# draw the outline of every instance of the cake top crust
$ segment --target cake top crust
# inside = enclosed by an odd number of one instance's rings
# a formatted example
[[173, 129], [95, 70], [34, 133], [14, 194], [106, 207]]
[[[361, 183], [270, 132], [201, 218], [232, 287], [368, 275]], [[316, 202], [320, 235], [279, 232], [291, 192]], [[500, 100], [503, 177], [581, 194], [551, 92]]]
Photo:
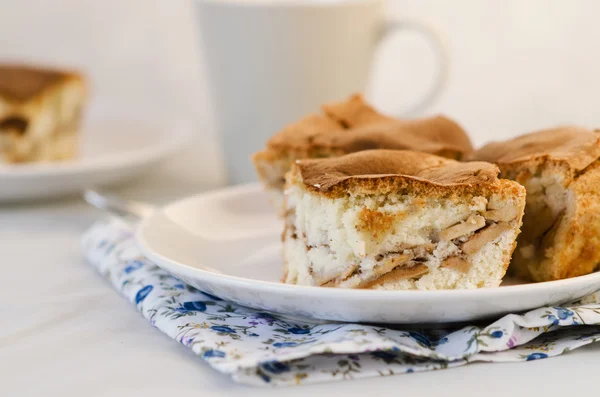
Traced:
[[495, 163], [501, 166], [506, 165], [520, 165], [526, 163], [533, 163], [537, 161], [550, 161], [564, 163], [576, 171], [581, 171], [600, 157], [600, 133], [579, 127], [560, 127], [529, 133], [506, 141], [489, 143], [474, 153], [470, 158], [474, 160], [480, 160]]
[[392, 185], [405, 185], [412, 182], [422, 186], [428, 186], [434, 189], [451, 190], [458, 187], [471, 187], [497, 184], [499, 171], [496, 165], [485, 162], [460, 162], [426, 153], [401, 150], [368, 150], [337, 157], [322, 159], [313, 159], [297, 160], [294, 166], [295, 173], [300, 175], [304, 184], [310, 190], [325, 194], [340, 194], [341, 190], [354, 189], [372, 191]]
[[31, 98], [53, 84], [69, 78], [79, 78], [79, 75], [69, 72], [46, 68], [21, 65], [0, 64], [0, 96], [10, 100], [23, 101]]
[[307, 150], [311, 145], [312, 140], [321, 133], [333, 133], [337, 131], [344, 131], [344, 127], [338, 122], [320, 114], [313, 114], [287, 126], [271, 138], [269, 140], [267, 144], [268, 148], [278, 150], [284, 150], [288, 149], [295, 150]]
[[473, 149], [471, 142], [465, 131], [455, 121], [443, 116], [409, 120], [401, 120], [392, 118], [379, 113], [365, 102], [361, 95], [355, 95], [343, 102], [321, 106], [324, 114], [312, 114], [288, 126], [271, 138], [267, 143], [268, 149], [281, 151], [292, 150], [308, 153], [312, 151], [325, 150], [340, 154], [372, 149], [397, 149], [416, 150], [431, 153], [455, 152], [460, 155], [470, 153]]
[[328, 134], [320, 134], [314, 138], [313, 145], [349, 153], [372, 149], [412, 150], [436, 154], [449, 151], [464, 154], [471, 152], [472, 148], [471, 142], [462, 128], [453, 121], [444, 116], [437, 116], [428, 118], [409, 120], [397, 120], [364, 126], [347, 130], [342, 133]]

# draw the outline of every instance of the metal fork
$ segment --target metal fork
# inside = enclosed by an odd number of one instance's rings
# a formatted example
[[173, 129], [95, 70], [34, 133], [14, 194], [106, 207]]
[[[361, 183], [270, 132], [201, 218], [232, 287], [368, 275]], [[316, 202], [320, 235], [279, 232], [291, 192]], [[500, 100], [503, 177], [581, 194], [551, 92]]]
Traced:
[[93, 189], [85, 189], [82, 195], [85, 201], [91, 205], [99, 209], [120, 217], [139, 219], [145, 218], [153, 214], [156, 209], [152, 205], [136, 201], [125, 200], [112, 195], [103, 194]]

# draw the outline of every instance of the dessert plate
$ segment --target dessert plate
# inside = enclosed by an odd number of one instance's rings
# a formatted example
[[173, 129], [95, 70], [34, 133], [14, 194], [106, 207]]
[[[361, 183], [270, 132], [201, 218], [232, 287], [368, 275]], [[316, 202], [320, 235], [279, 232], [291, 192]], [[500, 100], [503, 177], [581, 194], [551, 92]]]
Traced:
[[189, 129], [184, 125], [175, 125], [171, 123], [161, 123], [154, 120], [145, 122], [121, 119], [121, 120], [90, 121], [82, 131], [82, 153], [78, 159], [57, 163], [40, 163], [9, 165], [0, 164], [0, 202], [11, 202], [60, 196], [80, 192], [85, 188], [120, 183], [138, 176], [177, 150], [189, 138]]
[[248, 307], [275, 312], [288, 316], [332, 321], [410, 324], [428, 324], [462, 322], [498, 317], [508, 313], [516, 313], [531, 309], [575, 300], [600, 289], [600, 273], [564, 280], [540, 283], [523, 283], [518, 280], [506, 279], [501, 287], [475, 290], [407, 291], [356, 290], [290, 285], [279, 283], [282, 270], [280, 239], [282, 223], [275, 215], [259, 185], [253, 184], [227, 188], [184, 199], [168, 205], [143, 221], [138, 229], [136, 237], [142, 252], [159, 266], [192, 286], [219, 297]]

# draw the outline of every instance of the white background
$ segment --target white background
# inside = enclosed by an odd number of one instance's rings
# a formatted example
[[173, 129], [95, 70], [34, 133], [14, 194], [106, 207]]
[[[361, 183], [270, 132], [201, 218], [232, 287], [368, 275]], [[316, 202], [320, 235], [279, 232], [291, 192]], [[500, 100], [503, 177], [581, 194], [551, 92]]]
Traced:
[[[396, 0], [389, 2], [389, 16], [423, 20], [438, 29], [448, 44], [452, 63], [449, 84], [437, 103], [428, 113], [443, 112], [460, 121], [478, 143], [556, 124], [574, 123], [592, 127], [600, 125], [599, 104], [600, 80], [597, 76], [600, 65], [600, 27], [597, 20], [600, 4], [593, 0], [562, 1], [558, 0], [508, 0], [495, 2], [472, 0]], [[178, 113], [196, 123], [198, 140], [192, 152], [204, 160], [197, 179], [200, 183], [219, 183], [222, 179], [220, 163], [215, 152], [215, 137], [193, 15], [193, 0], [0, 0], [0, 58], [25, 59], [77, 66], [87, 70], [94, 82], [94, 98], [92, 114], [103, 111], [141, 112], [150, 116], [153, 112]], [[428, 47], [418, 36], [407, 33], [398, 35], [383, 45], [374, 66], [374, 77], [368, 94], [382, 109], [399, 114], [423, 91], [433, 72], [433, 58]], [[204, 172], [208, 166], [213, 172]]]
[[[100, 215], [75, 199], [0, 207], [0, 303], [0, 396], [160, 396], [237, 395], [241, 396], [322, 395], [416, 395], [566, 395], [596, 388], [598, 345], [555, 358], [523, 364], [474, 365], [445, 371], [278, 390], [253, 389], [234, 384], [153, 328], [87, 266], [83, 264], [78, 243], [80, 234]], [[196, 139], [186, 152], [146, 179], [118, 191], [122, 195], [161, 202], [224, 182], [215, 136], [193, 21], [192, 0], [0, 0], [0, 58], [62, 63], [87, 69], [95, 84], [92, 116], [116, 112], [146, 115], [168, 114], [188, 119], [196, 125]], [[589, 126], [600, 125], [597, 107], [600, 83], [597, 76], [600, 65], [598, 12], [600, 1], [527, 0], [484, 1], [472, 0], [399, 0], [390, 3], [390, 15], [426, 20], [443, 34], [450, 48], [452, 67], [449, 86], [431, 112], [444, 112], [462, 122], [478, 143], [558, 123], [577, 123]], [[431, 53], [415, 35], [396, 37], [385, 44], [374, 66], [375, 74], [369, 94], [378, 105], [391, 112], [402, 111], [421, 90], [433, 70]]]

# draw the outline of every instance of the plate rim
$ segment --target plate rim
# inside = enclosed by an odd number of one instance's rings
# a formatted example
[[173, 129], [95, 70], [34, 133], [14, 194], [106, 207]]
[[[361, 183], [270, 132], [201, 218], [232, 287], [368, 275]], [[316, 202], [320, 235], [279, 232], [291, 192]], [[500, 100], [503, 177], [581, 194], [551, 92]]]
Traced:
[[252, 279], [205, 270], [168, 258], [153, 250], [144, 237], [144, 232], [153, 221], [170, 208], [200, 199], [251, 192], [262, 189], [261, 185], [255, 182], [246, 184], [230, 186], [185, 197], [166, 204], [160, 208], [152, 215], [142, 220], [136, 228], [134, 233], [136, 244], [143, 254], [158, 266], [168, 271], [176, 272], [181, 268], [185, 274], [196, 273], [198, 278], [204, 281], [221, 285], [227, 285], [246, 288], [254, 288], [279, 293], [298, 295], [309, 293], [313, 296], [344, 298], [371, 299], [377, 300], [384, 299], [435, 299], [488, 299], [506, 294], [532, 293], [536, 290], [543, 290], [559, 288], [576, 288], [579, 284], [583, 287], [595, 282], [600, 286], [600, 271], [581, 276], [560, 280], [487, 288], [471, 289], [437, 290], [382, 290], [360, 289], [330, 288], [290, 284], [278, 282]]
[[[192, 137], [191, 123], [159, 121], [155, 122], [143, 121], [135, 118], [115, 117], [105, 117], [89, 121], [83, 128], [83, 134], [88, 126], [106, 123], [120, 125], [133, 125], [138, 128], [148, 128], [155, 127], [164, 131], [168, 129], [169, 133], [163, 132], [159, 142], [140, 148], [107, 153], [94, 158], [82, 158], [64, 162], [32, 163], [14, 165], [0, 164], [0, 180], [11, 180], [35, 177], [54, 177], [113, 170], [154, 161], [167, 157], [182, 148]], [[168, 135], [168, 139], [164, 138]]]

